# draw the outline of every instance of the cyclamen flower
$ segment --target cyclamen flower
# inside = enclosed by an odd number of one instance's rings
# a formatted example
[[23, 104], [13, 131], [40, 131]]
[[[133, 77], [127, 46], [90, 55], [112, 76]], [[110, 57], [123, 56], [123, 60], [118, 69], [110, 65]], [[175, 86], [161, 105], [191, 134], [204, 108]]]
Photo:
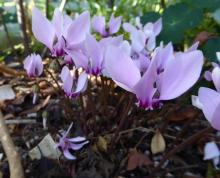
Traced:
[[41, 56], [37, 54], [37, 55], [33, 53], [33, 54], [30, 55], [26, 57], [23, 63], [24, 65], [24, 67], [29, 77], [36, 77], [40, 76], [43, 72], [43, 65]]
[[96, 40], [95, 37], [90, 34], [87, 34], [84, 44], [80, 49], [76, 50], [68, 50], [67, 52], [69, 56], [71, 56], [72, 59], [77, 69], [78, 68], [82, 67], [88, 74], [97, 75], [95, 76], [102, 74], [104, 67], [104, 56], [107, 46], [112, 45], [119, 46], [123, 39], [123, 36], [105, 38], [99, 41]]
[[78, 96], [80, 93], [85, 91], [87, 87], [88, 77], [86, 73], [84, 72], [79, 75], [78, 80], [75, 77], [68, 68], [69, 67], [65, 66], [62, 68], [61, 75], [61, 79], [63, 83], [63, 88], [66, 95], [68, 97], [72, 98]]
[[219, 163], [220, 150], [219, 149], [215, 142], [210, 142], [206, 143], [206, 144], [204, 148], [204, 160], [212, 160], [215, 167], [217, 167], [217, 166]]
[[146, 48], [148, 51], [152, 51], [156, 46], [156, 36], [158, 36], [162, 29], [162, 19], [160, 18], [154, 23], [148, 22], [143, 28], [139, 23], [139, 28], [137, 28], [129, 23], [124, 23], [123, 26], [124, 30], [130, 33], [130, 37], [132, 49], [136, 52], [141, 52], [146, 46]]
[[70, 49], [77, 48], [85, 39], [87, 33], [89, 32], [90, 28], [90, 16], [88, 12], [85, 12], [79, 15], [74, 21], [70, 19], [70, 17], [66, 15], [64, 15], [57, 9], [55, 9], [52, 21], [50, 21], [35, 7], [34, 6], [32, 13], [32, 30], [35, 37], [35, 38], [49, 48], [53, 56], [64, 56], [65, 54], [65, 48]]
[[59, 142], [56, 146], [56, 147], [61, 149], [64, 155], [67, 159], [74, 160], [77, 158], [69, 152], [71, 151], [69, 150], [73, 150], [76, 151], [80, 149], [85, 145], [89, 143], [89, 141], [87, 141], [85, 137], [77, 136], [79, 137], [71, 138], [67, 138], [68, 135], [71, 129], [73, 124], [71, 124], [66, 132], [62, 134], [63, 135], [59, 138]]
[[149, 66], [145, 73], [141, 76], [140, 71], [129, 56], [125, 52], [114, 46], [110, 46], [106, 52], [105, 67], [107, 71], [111, 77], [118, 85], [126, 90], [131, 92], [135, 94], [138, 100], [138, 105], [146, 109], [151, 109], [156, 108], [161, 106], [160, 101], [165, 100], [170, 100], [175, 98], [181, 95], [185, 92], [191, 87], [195, 84], [199, 77], [202, 69], [203, 61], [203, 55], [201, 51], [197, 50], [192, 51], [184, 53], [180, 53], [172, 59], [163, 59], [168, 61], [164, 67], [163, 70], [158, 73], [158, 63], [159, 58], [154, 57], [151, 61]]
[[105, 17], [103, 16], [97, 16], [93, 17], [92, 24], [93, 29], [97, 32], [104, 37], [106, 37], [110, 35], [112, 35], [118, 32], [120, 28], [121, 24], [121, 20], [122, 20], [121, 16], [115, 18], [112, 14], [109, 22], [106, 27], [105, 21]]
[[198, 96], [199, 97], [193, 96], [192, 100], [192, 104], [198, 108], [202, 110], [207, 120], [208, 120], [212, 127], [216, 129], [216, 130], [220, 130], [220, 122], [219, 118], [220, 112], [220, 93], [212, 89], [204, 87], [202, 87], [199, 89]]

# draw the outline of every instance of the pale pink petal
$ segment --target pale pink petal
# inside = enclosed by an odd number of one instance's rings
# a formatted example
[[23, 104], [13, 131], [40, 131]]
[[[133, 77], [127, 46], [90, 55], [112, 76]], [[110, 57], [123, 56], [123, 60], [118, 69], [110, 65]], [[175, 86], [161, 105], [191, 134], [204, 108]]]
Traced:
[[71, 94], [72, 90], [74, 77], [71, 75], [70, 71], [67, 66], [65, 66], [62, 68], [61, 75], [61, 79], [63, 83], [63, 88], [66, 94]]
[[126, 53], [122, 51], [118, 48], [113, 46], [111, 46], [107, 49], [105, 57], [105, 67], [107, 71], [107, 72], [111, 77], [111, 78], [117, 82], [119, 86], [129, 91], [132, 91], [133, 88], [137, 83], [140, 79], [141, 77], [139, 69], [137, 68], [130, 57]]
[[94, 18], [93, 16], [92, 25], [92, 26], [95, 32], [97, 32], [103, 36], [106, 36], [107, 34], [106, 30], [105, 27], [106, 29], [105, 22], [105, 17], [103, 16], [95, 16]]
[[176, 56], [176, 58], [170, 61], [166, 66], [163, 73], [159, 76], [158, 87], [160, 94], [160, 99], [163, 100], [168, 100], [173, 99], [181, 95], [194, 85], [199, 78], [202, 69], [203, 63], [203, 55], [201, 51], [197, 50], [195, 51], [186, 53], [182, 53], [181, 55]]
[[79, 51], [71, 50], [67, 50], [65, 51], [69, 54], [67, 55], [70, 55], [76, 67], [76, 68], [80, 68], [81, 67], [85, 69], [89, 68], [88, 67], [88, 63], [89, 61], [87, 56], [81, 52]]
[[32, 11], [32, 31], [36, 39], [45, 45], [51, 50], [52, 50], [54, 40], [55, 36], [55, 31], [54, 27], [39, 10], [35, 7], [34, 7]]
[[91, 68], [94, 69], [98, 68], [101, 69], [103, 61], [104, 55], [103, 57], [104, 53], [102, 46], [98, 43], [100, 42], [97, 42], [94, 36], [88, 34], [86, 37], [85, 44], [85, 48], [86, 46], [87, 53], [89, 56]]
[[68, 159], [71, 160], [75, 160], [77, 158], [71, 154], [68, 149], [65, 149], [63, 152], [64, 156]]
[[199, 41], [198, 41], [196, 42], [192, 45], [192, 46], [188, 48], [186, 52], [190, 52], [196, 50], [197, 50], [197, 49], [199, 45]]
[[162, 18], [160, 18], [154, 23], [153, 28], [153, 29], [155, 36], [159, 35], [160, 31], [161, 33], [162, 27]]
[[78, 44], [84, 41], [86, 37], [86, 36], [89, 32], [90, 28], [90, 16], [89, 12], [86, 11], [79, 15], [75, 21], [70, 25], [68, 29], [66, 38], [69, 48], [73, 47], [73, 46]]
[[87, 72], [84, 72], [80, 74], [77, 82], [77, 86], [75, 91], [73, 92], [75, 93], [84, 92], [86, 90], [88, 81], [88, 74], [85, 73]]
[[54, 10], [54, 13], [52, 21], [51, 21], [54, 26], [55, 32], [58, 39], [61, 38], [63, 29], [63, 16], [61, 11], [57, 8]]
[[204, 78], [208, 81], [212, 81], [212, 73], [209, 71], [205, 71], [204, 76]]
[[216, 52], [217, 59], [220, 63], [220, 52]]
[[216, 89], [217, 89], [218, 92], [220, 92], [220, 68], [219, 67], [215, 67], [212, 72], [212, 79]]
[[207, 160], [211, 160], [215, 158], [220, 156], [220, 152], [218, 147], [215, 142], [209, 142], [205, 144], [204, 151], [204, 158], [202, 159]]
[[131, 24], [129, 23], [123, 23], [123, 29], [127, 32], [132, 33], [132, 32], [137, 30], [137, 28]]
[[70, 147], [71, 149], [76, 151], [80, 149], [85, 145], [89, 143], [89, 141], [86, 141], [82, 143], [70, 143]]
[[220, 130], [220, 122], [219, 118], [220, 112], [220, 93], [219, 93], [216, 91], [208, 88], [202, 87], [201, 87], [198, 94], [199, 100], [202, 104], [203, 105], [202, 109], [204, 114], [206, 118], [215, 129]]
[[116, 17], [116, 18], [112, 15], [109, 22], [109, 33], [112, 34], [117, 33], [119, 31], [121, 24], [122, 17], [120, 16], [121, 17]]
[[78, 136], [74, 138], [69, 138], [67, 139], [71, 142], [81, 142], [86, 140], [86, 138], [84, 137]]
[[147, 105], [144, 107], [152, 107], [152, 103], [153, 97], [156, 91], [156, 89], [154, 87], [155, 81], [156, 83], [157, 75], [157, 67], [156, 62], [157, 61], [153, 60], [150, 65], [149, 67], [137, 84], [134, 86], [133, 91], [136, 95], [138, 99], [143, 103], [141, 104]]
[[137, 30], [132, 32], [130, 37], [131, 39], [131, 45], [133, 50], [137, 52], [141, 52], [144, 48], [146, 40], [146, 37], [144, 33], [140, 30]]

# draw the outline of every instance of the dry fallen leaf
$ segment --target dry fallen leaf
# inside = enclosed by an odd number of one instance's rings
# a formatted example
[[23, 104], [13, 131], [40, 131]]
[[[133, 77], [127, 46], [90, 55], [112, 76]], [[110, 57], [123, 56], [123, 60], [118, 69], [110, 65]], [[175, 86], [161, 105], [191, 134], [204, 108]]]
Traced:
[[137, 167], [146, 166], [150, 166], [148, 165], [152, 164], [152, 162], [148, 157], [148, 156], [144, 154], [139, 152], [135, 149], [134, 149], [131, 151], [130, 152], [128, 156], [128, 160], [127, 169], [129, 171], [136, 169]]
[[13, 89], [12, 89], [11, 85], [4, 85], [0, 86], [0, 101], [9, 100], [14, 99], [15, 98], [15, 94]]
[[102, 151], [106, 152], [107, 150], [107, 141], [104, 137], [100, 136], [98, 137], [97, 146], [100, 151]]
[[159, 130], [157, 130], [151, 141], [151, 150], [153, 154], [155, 154], [159, 153], [164, 152], [165, 148], [166, 148], [166, 144], [164, 139]]

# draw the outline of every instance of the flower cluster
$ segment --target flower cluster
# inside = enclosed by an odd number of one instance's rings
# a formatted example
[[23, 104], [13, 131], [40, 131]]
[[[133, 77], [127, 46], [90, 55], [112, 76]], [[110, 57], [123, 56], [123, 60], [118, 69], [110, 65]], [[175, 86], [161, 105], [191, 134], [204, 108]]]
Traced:
[[[104, 16], [96, 16], [91, 19], [89, 12], [84, 12], [73, 19], [55, 8], [53, 17], [51, 21], [46, 18], [37, 8], [33, 8], [32, 15], [32, 30], [36, 39], [48, 48], [52, 57], [55, 58], [63, 59], [63, 63], [60, 77], [66, 97], [74, 98], [86, 90], [88, 81], [88, 76], [104, 76], [110, 78], [120, 87], [136, 95], [138, 106], [147, 110], [161, 107], [164, 101], [170, 100], [178, 97], [188, 90], [196, 83], [200, 76], [204, 60], [202, 52], [197, 49], [198, 43], [194, 44], [184, 52], [180, 51], [175, 51], [171, 42], [164, 46], [162, 41], [158, 47], [156, 44], [156, 38], [160, 33], [162, 29], [162, 19], [142, 25], [137, 17], [135, 25], [129, 23], [123, 22], [121, 17], [114, 17], [113, 14], [107, 24]], [[69, 151], [69, 149], [78, 150], [84, 145], [88, 143], [84, 137], [79, 137], [71, 139], [66, 138], [71, 126], [66, 133], [61, 137], [58, 145], [62, 150], [68, 159], [76, 159]], [[43, 71], [43, 65], [41, 57], [38, 55], [32, 54], [25, 59], [24, 63], [24, 67], [30, 77], [37, 77], [41, 75]], [[212, 73], [212, 81], [220, 80]], [[129, 39], [124, 38], [123, 33], [128, 33]], [[202, 107], [206, 110], [210, 101]], [[77, 69], [81, 69], [79, 74], [75, 76]], [[220, 94], [216, 98], [220, 103]], [[220, 73], [219, 68], [213, 73]], [[217, 107], [211, 106], [213, 111]], [[207, 92], [201, 89], [200, 93]], [[201, 98], [201, 102], [205, 101], [206, 99]], [[212, 121], [213, 113], [212, 116], [208, 116]], [[84, 142], [77, 144], [75, 142]], [[218, 87], [220, 90], [220, 83]]]
[[[156, 38], [162, 29], [162, 18], [153, 23], [149, 22], [143, 26], [137, 17], [135, 26], [129, 23], [122, 23], [122, 18], [111, 16], [109, 23], [106, 24], [104, 16], [94, 16], [90, 23], [90, 16], [89, 12], [84, 12], [73, 20], [69, 16], [62, 14], [57, 8], [54, 12], [51, 22], [35, 7], [32, 14], [32, 30], [34, 35], [37, 40], [45, 45], [50, 50], [52, 57], [62, 57], [66, 63], [61, 72], [61, 79], [63, 83], [63, 87], [64, 91], [68, 97], [74, 97], [86, 90], [87, 85], [88, 75], [103, 75], [113, 79], [117, 85], [128, 91], [132, 92], [136, 95], [138, 102], [138, 106], [148, 109], [160, 108], [163, 100], [171, 100], [181, 95], [194, 85], [201, 73], [203, 62], [203, 55], [201, 51], [197, 50], [198, 43], [195, 44], [185, 52], [175, 52], [172, 43], [168, 43], [165, 47], [162, 42], [157, 48], [156, 43]], [[39, 58], [33, 56], [26, 58], [25, 67], [30, 76], [41, 75], [42, 65]], [[116, 35], [121, 27], [130, 35], [130, 40], [125, 40], [123, 35]], [[78, 80], [74, 75], [73, 70], [81, 68], [85, 71], [79, 75]], [[100, 35], [100, 40], [95, 39], [97, 35]], [[92, 35], [92, 30], [97, 33]], [[33, 63], [33, 65], [26, 65], [29, 63]], [[32, 61], [38, 60], [37, 63]]]

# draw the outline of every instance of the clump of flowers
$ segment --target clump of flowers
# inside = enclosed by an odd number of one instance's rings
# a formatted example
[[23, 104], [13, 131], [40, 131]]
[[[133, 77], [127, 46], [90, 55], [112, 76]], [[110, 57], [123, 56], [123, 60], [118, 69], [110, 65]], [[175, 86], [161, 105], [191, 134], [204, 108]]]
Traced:
[[[137, 100], [136, 104], [140, 107], [146, 110], [151, 110], [162, 107], [164, 101], [175, 99], [187, 91], [196, 83], [200, 76], [203, 64], [203, 55], [201, 51], [197, 49], [198, 43], [195, 44], [186, 51], [175, 51], [171, 42], [164, 46], [162, 41], [158, 47], [156, 44], [156, 38], [162, 30], [162, 19], [159, 19], [155, 22], [150, 22], [143, 26], [137, 18], [136, 25], [128, 23], [122, 23], [122, 18], [111, 16], [109, 23], [106, 24], [105, 17], [101, 16], [94, 16], [90, 25], [90, 16], [89, 12], [84, 12], [74, 19], [61, 12], [57, 9], [55, 9], [53, 17], [51, 21], [46, 18], [37, 8], [33, 8], [32, 15], [32, 30], [35, 38], [49, 49], [51, 55], [54, 59], [61, 58], [63, 61], [60, 77], [63, 85], [62, 87], [66, 97], [71, 99], [75, 99], [87, 89], [88, 79], [94, 76], [105, 77], [112, 79], [118, 86], [131, 93], [135, 94]], [[68, 150], [78, 150], [88, 143], [84, 137], [66, 138], [72, 126], [60, 138], [58, 146], [63, 152], [66, 158], [71, 159], [76, 159]], [[25, 59], [24, 66], [27, 72], [30, 77], [36, 77], [41, 75], [43, 71], [42, 61], [39, 55], [33, 54]], [[129, 34], [129, 39], [125, 39], [123, 34], [119, 34], [121, 26], [123, 26], [124, 31]], [[100, 34], [100, 38], [96, 38], [97, 34], [91, 34], [92, 30]], [[203, 108], [208, 108], [205, 104]], [[204, 89], [200, 90], [203, 94]], [[78, 144], [77, 142], [83, 142]]]

